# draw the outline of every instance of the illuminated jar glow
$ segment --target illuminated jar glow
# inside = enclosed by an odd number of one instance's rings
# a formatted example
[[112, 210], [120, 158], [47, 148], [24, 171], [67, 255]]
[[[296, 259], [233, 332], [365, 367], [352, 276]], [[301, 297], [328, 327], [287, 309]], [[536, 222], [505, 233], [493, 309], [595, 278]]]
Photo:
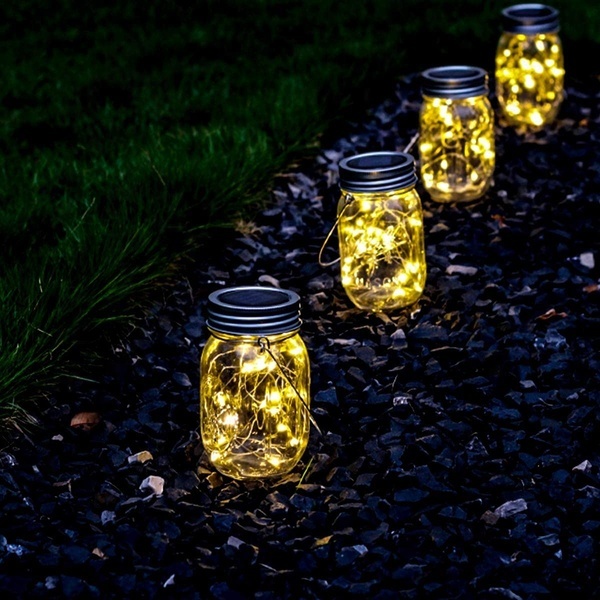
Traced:
[[341, 195], [338, 205], [338, 232], [340, 256], [341, 280], [346, 293], [356, 307], [374, 312], [384, 312], [411, 305], [419, 299], [425, 286], [426, 270], [422, 208], [420, 198], [415, 188], [417, 178], [414, 158], [408, 153], [381, 151], [356, 155], [342, 160], [339, 165], [339, 183]]
[[276, 477], [287, 473], [298, 463], [308, 444], [310, 425], [309, 405], [310, 365], [306, 347], [300, 336], [300, 298], [295, 292], [280, 289], [256, 286], [244, 286], [221, 289], [209, 295], [207, 306], [207, 325], [209, 335], [201, 356], [200, 375], [200, 426], [203, 445], [212, 465], [224, 475], [237, 479], [250, 479]]
[[502, 10], [502, 22], [503, 30], [497, 46], [495, 61], [495, 88], [501, 114], [507, 125], [516, 126], [523, 126], [527, 129], [536, 130], [552, 122], [556, 117], [563, 99], [564, 72], [564, 59], [562, 45], [559, 35], [559, 11], [553, 8], [542, 4], [518, 4]]
[[459, 65], [432, 68], [421, 73], [421, 86], [422, 100], [419, 116], [419, 140], [418, 144], [421, 179], [423, 186], [433, 200], [440, 202], [471, 201], [480, 198], [490, 186], [495, 168], [495, 149], [494, 112], [489, 98], [488, 75], [486, 71], [477, 67]]

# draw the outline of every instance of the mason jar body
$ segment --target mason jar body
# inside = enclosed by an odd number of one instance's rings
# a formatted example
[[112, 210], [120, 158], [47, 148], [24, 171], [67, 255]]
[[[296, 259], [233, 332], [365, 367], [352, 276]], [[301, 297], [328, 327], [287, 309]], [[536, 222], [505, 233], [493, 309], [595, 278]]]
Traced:
[[201, 356], [200, 407], [201, 438], [205, 451], [214, 467], [223, 474], [236, 479], [251, 479], [276, 477], [288, 473], [300, 460], [308, 444], [310, 425], [309, 407], [310, 375], [309, 359], [306, 347], [297, 330], [274, 334], [229, 334], [211, 329], [209, 320], [209, 335]]
[[466, 66], [450, 66], [430, 69], [422, 73], [422, 101], [419, 114], [419, 139], [418, 143], [421, 180], [424, 188], [433, 200], [440, 202], [457, 202], [472, 201], [482, 197], [492, 183], [495, 166], [495, 146], [494, 113], [488, 94], [487, 73], [482, 69]]
[[[394, 155], [400, 155], [414, 171], [414, 161], [408, 154], [383, 152], [360, 155], [351, 159], [340, 170], [342, 179], [340, 183], [341, 195], [338, 206], [338, 231], [342, 285], [353, 304], [359, 308], [374, 312], [386, 312], [411, 305], [419, 299], [425, 286], [426, 272], [422, 206], [420, 198], [415, 188], [416, 176], [402, 182], [394, 189], [376, 189], [387, 185], [378, 185], [377, 176], [385, 172], [385, 166], [379, 168], [376, 163], [381, 159], [394, 161]], [[361, 191], [361, 182], [351, 179], [357, 175], [348, 172], [349, 168], [361, 169], [361, 160], [367, 173], [371, 168], [375, 180], [369, 191]]]
[[505, 30], [501, 33], [496, 50], [495, 63], [496, 94], [502, 118], [508, 126], [522, 126], [528, 129], [537, 130], [554, 121], [560, 108], [564, 94], [564, 59], [562, 43], [558, 31], [558, 11], [546, 5], [516, 5], [503, 11]]

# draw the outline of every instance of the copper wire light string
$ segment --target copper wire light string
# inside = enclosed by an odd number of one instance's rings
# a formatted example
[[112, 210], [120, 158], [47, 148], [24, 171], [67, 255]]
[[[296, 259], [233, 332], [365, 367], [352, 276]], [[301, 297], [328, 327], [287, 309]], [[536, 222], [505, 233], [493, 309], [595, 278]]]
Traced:
[[310, 412], [310, 408], [294, 384], [285, 372], [277, 360], [270, 348], [270, 341], [265, 337], [261, 337], [257, 340], [262, 352], [266, 352], [278, 367], [282, 375], [294, 391], [302, 403], [308, 415], [310, 421], [321, 436], [322, 432]]

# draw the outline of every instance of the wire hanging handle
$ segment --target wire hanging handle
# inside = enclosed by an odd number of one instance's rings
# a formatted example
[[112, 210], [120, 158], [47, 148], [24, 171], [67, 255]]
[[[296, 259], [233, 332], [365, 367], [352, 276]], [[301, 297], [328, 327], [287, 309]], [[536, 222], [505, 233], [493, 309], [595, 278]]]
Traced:
[[318, 256], [318, 261], [320, 266], [324, 267], [328, 267], [333, 265], [340, 261], [340, 257], [339, 257], [332, 261], [328, 262], [322, 262], [322, 254], [327, 244], [338, 224], [342, 216], [349, 205], [354, 199], [351, 195], [346, 193], [344, 200], [344, 205], [337, 216], [335, 221], [329, 231], [320, 249]]
[[284, 371], [272, 352], [270, 348], [270, 341], [265, 337], [260, 337], [258, 340], [258, 345], [260, 346], [261, 352], [266, 352], [275, 363], [288, 384], [290, 385], [302, 403], [302, 404], [307, 412], [309, 419], [312, 424], [321, 435], [323, 435], [318, 425], [310, 412], [310, 409], [307, 403], [300, 393], [297, 388]]
[[417, 141], [419, 137], [419, 131], [417, 131], [413, 136], [405, 148], [404, 148], [403, 152], [407, 153], [411, 151], [412, 148]]

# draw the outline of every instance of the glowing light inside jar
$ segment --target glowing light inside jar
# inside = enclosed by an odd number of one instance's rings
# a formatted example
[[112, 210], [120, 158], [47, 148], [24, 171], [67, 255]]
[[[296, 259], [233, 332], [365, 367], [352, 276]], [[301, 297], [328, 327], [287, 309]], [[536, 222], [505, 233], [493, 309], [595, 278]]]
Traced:
[[421, 74], [422, 103], [419, 114], [419, 134], [418, 145], [420, 161], [420, 174], [425, 188], [433, 200], [441, 202], [458, 202], [475, 200], [483, 195], [491, 184], [495, 165], [494, 112], [489, 98], [488, 73], [483, 69], [466, 65], [451, 65], [428, 69]]
[[309, 368], [305, 345], [298, 335], [294, 334], [270, 346], [274, 358], [257, 343], [210, 337], [202, 354], [201, 407], [202, 439], [211, 461], [221, 472], [239, 479], [267, 477], [287, 472], [299, 459], [307, 446], [309, 426], [307, 405], [309, 394]]
[[[365, 194], [358, 194], [357, 211], [350, 210], [343, 215], [338, 226], [340, 245], [342, 283], [352, 300], [359, 307], [374, 311], [385, 310], [415, 301], [424, 289], [425, 271], [423, 246], [423, 224], [420, 203], [415, 201], [412, 194], [388, 194], [373, 194], [373, 198], [364, 199]], [[369, 212], [363, 212], [364, 207], [369, 207]]]
[[437, 98], [425, 97], [421, 109], [419, 151], [421, 162], [421, 177], [425, 188], [436, 201], [469, 200], [480, 197], [490, 185], [495, 165], [495, 144], [493, 124], [493, 113], [488, 99], [485, 95], [469, 98]]
[[527, 35], [519, 33], [504, 32], [500, 38], [496, 53], [496, 93], [501, 110], [509, 124], [538, 129], [553, 121], [557, 114], [563, 97], [564, 75], [564, 63], [561, 43], [557, 33], [550, 32]]

